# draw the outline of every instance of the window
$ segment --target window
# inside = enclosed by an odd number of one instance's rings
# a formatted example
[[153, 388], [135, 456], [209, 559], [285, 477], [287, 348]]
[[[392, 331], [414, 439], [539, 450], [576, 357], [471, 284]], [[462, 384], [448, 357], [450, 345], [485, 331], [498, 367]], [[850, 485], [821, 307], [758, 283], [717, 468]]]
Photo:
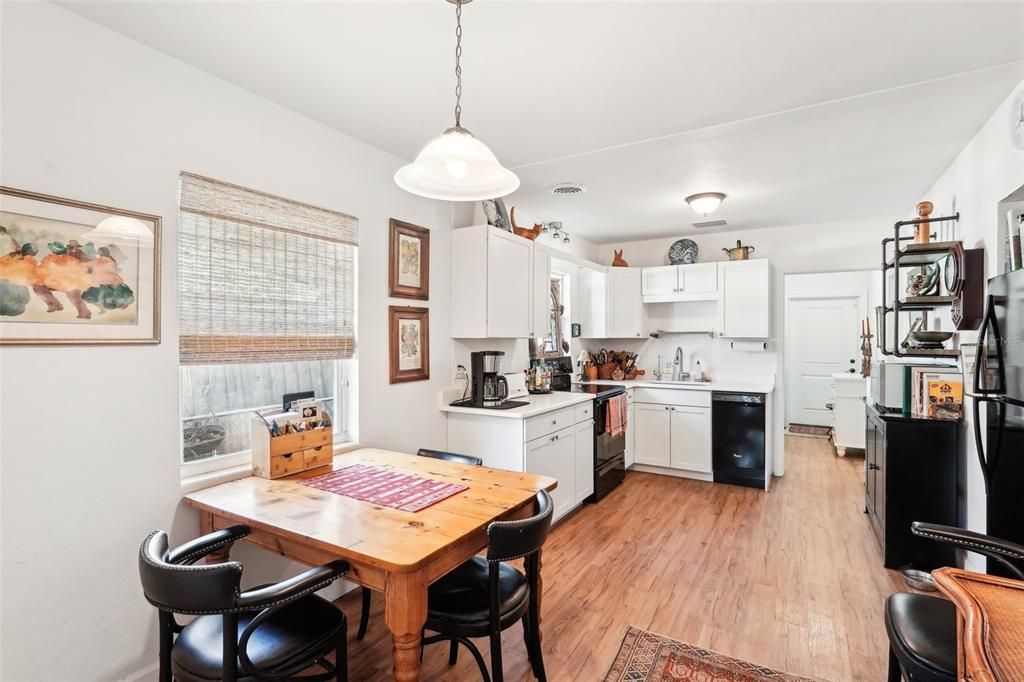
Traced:
[[335, 444], [350, 440], [347, 425], [349, 373], [355, 370], [354, 361], [335, 361], [325, 360], [251, 364], [201, 365], [184, 366], [180, 367], [180, 386], [182, 425], [182, 463], [193, 474], [249, 463], [250, 459], [251, 428], [255, 409], [265, 414], [280, 411], [282, 394], [311, 390], [333, 419]]
[[569, 351], [568, 340], [570, 336], [567, 328], [569, 317], [568, 305], [570, 298], [569, 284], [571, 279], [568, 275], [553, 272], [550, 283], [549, 312], [547, 334], [541, 339], [542, 345], [541, 354], [546, 357], [558, 357], [566, 355]]
[[253, 411], [280, 411], [282, 394], [312, 390], [332, 417], [336, 442], [348, 441], [347, 414], [352, 400], [347, 391], [355, 360], [355, 285], [358, 221], [353, 217], [195, 175], [182, 172], [179, 214], [179, 260], [180, 380], [183, 472], [189, 475], [249, 463]]

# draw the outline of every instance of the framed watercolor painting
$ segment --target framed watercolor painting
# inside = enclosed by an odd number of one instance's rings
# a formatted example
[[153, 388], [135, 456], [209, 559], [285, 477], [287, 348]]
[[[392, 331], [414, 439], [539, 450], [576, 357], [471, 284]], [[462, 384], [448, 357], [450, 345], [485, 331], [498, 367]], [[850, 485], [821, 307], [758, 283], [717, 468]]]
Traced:
[[429, 309], [413, 307], [389, 306], [389, 375], [390, 383], [425, 380], [429, 379]]
[[391, 218], [390, 225], [389, 269], [389, 292], [391, 296], [424, 300], [429, 300], [429, 256], [430, 234], [428, 229]]
[[0, 345], [95, 344], [155, 344], [160, 342], [160, 216], [151, 215], [0, 186]]

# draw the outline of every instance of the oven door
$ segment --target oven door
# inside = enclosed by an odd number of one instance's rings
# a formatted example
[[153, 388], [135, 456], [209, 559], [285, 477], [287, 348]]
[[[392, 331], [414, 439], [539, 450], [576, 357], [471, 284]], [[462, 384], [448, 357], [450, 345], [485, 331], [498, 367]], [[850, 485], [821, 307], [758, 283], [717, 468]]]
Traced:
[[616, 436], [612, 436], [607, 426], [607, 399], [594, 400], [594, 427], [595, 441], [594, 445], [595, 469], [600, 470], [617, 457], [624, 458], [626, 440], [625, 433], [632, 425], [627, 423], [622, 433]]

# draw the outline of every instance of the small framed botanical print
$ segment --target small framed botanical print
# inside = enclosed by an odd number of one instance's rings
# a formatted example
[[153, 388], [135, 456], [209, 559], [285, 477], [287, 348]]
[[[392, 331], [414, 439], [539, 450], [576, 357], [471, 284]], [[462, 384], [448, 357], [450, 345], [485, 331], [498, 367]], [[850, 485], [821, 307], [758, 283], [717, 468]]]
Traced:
[[391, 383], [425, 380], [429, 379], [429, 309], [415, 307], [389, 306], [389, 378]]
[[0, 187], [0, 345], [95, 344], [155, 344], [160, 342], [160, 261], [161, 217], [7, 187]]
[[390, 224], [389, 273], [389, 292], [391, 296], [424, 300], [429, 300], [429, 251], [430, 233], [428, 229], [391, 218]]

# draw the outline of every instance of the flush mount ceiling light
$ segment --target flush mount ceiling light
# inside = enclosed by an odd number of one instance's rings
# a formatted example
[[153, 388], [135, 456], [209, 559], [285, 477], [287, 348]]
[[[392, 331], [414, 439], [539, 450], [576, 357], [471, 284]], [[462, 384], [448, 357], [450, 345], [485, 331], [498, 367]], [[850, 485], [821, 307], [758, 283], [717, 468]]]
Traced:
[[691, 208], [697, 213], [705, 217], [715, 211], [726, 197], [725, 194], [717, 192], [706, 192], [688, 196], [685, 200]]
[[455, 68], [456, 84], [455, 125], [427, 143], [413, 162], [399, 169], [393, 178], [399, 187], [413, 194], [433, 199], [453, 201], [474, 201], [504, 197], [519, 188], [520, 180], [514, 173], [501, 165], [489, 148], [461, 124], [462, 71], [461, 67], [462, 45], [461, 11], [464, 4], [468, 4], [472, 0], [446, 0], [456, 6], [456, 33]]

